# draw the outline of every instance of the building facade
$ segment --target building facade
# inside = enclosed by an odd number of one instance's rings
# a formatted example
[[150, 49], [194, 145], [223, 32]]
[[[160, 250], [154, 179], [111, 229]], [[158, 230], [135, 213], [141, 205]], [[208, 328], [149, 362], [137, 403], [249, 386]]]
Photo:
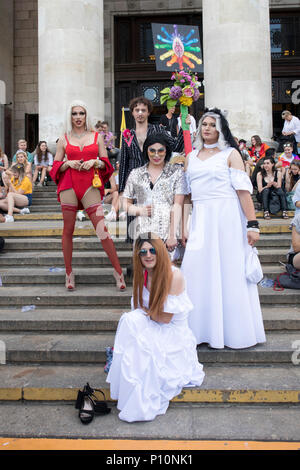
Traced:
[[[14, 152], [19, 138], [27, 138], [29, 150], [33, 150], [40, 138], [53, 143], [62, 131], [66, 105], [76, 97], [88, 102], [93, 120], [104, 119], [109, 122], [113, 131], [119, 133], [122, 106], [126, 108], [131, 97], [144, 94], [152, 99], [154, 106], [152, 121], [156, 120], [166, 111], [159, 103], [160, 90], [170, 81], [170, 73], [156, 72], [151, 23], [168, 23], [198, 26], [203, 51], [204, 73], [199, 78], [205, 82], [201, 89], [201, 97], [192, 111], [197, 119], [206, 105], [229, 109], [229, 121], [236, 136], [248, 139], [254, 134], [261, 135], [263, 139], [270, 139], [282, 129], [281, 110], [290, 109], [294, 115], [300, 116], [297, 90], [300, 86], [300, 2], [296, 0], [76, 0], [0, 0], [0, 25], [3, 32], [0, 47], [0, 145], [10, 157]], [[131, 126], [130, 115], [126, 113], [127, 125]]]

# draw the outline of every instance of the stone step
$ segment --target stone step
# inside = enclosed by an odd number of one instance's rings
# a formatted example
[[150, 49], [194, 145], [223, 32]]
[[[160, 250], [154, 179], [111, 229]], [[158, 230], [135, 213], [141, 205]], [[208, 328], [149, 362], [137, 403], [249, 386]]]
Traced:
[[[3, 266], [0, 261], [0, 275], [2, 286], [17, 285], [26, 285], [57, 284], [62, 285], [65, 281], [65, 269], [62, 263], [47, 264], [40, 267], [35, 265], [19, 266], [14, 265], [10, 266]], [[73, 271], [76, 277], [76, 284], [91, 285], [110, 284], [114, 284], [113, 268], [104, 266], [110, 266], [110, 263], [104, 264], [99, 263], [99, 266], [91, 266], [88, 261], [83, 265], [78, 266], [74, 263]], [[264, 278], [272, 279], [276, 279], [279, 274], [285, 271], [284, 266], [262, 265], [263, 268]], [[121, 265], [127, 266], [124, 259], [120, 256]], [[126, 278], [127, 270], [125, 266], [123, 272]], [[19, 258], [16, 256], [15, 261]], [[4, 264], [7, 262], [4, 259]]]
[[275, 248], [279, 249], [284, 248], [284, 249], [288, 248], [289, 249], [291, 245], [291, 233], [281, 233], [279, 234], [262, 234], [259, 239], [258, 244], [257, 242], [256, 246], [258, 249], [265, 248]]
[[[13, 250], [13, 251], [42, 249], [46, 251], [53, 251], [61, 249], [61, 237], [54, 238], [44, 237], [32, 237], [28, 238], [7, 238], [5, 246], [5, 251]], [[288, 251], [291, 245], [291, 234], [281, 234], [275, 235], [261, 235], [257, 245], [258, 250], [271, 249], [279, 249]], [[99, 243], [98, 239], [95, 235], [93, 238], [81, 237], [73, 237], [73, 244], [74, 250], [82, 250], [99, 249]], [[132, 250], [132, 245], [121, 239], [114, 240], [118, 250], [127, 248], [128, 250]]]
[[56, 196], [57, 190], [57, 186], [55, 185], [49, 185], [42, 187], [34, 186], [33, 191], [34, 196], [43, 197], [43, 196], [47, 197], [53, 194], [55, 194]]
[[[25, 285], [58, 284], [62, 285], [65, 281], [65, 267], [56, 267], [56, 266], [40, 268], [31, 267], [8, 267], [2, 268], [0, 264], [0, 275], [3, 286], [14, 285]], [[74, 268], [73, 271], [76, 277], [76, 284], [87, 284], [89, 285], [94, 284], [98, 285], [103, 284], [114, 284], [113, 268], [105, 268], [86, 267], [88, 262], [85, 267], [77, 268]], [[126, 267], [123, 272], [126, 277]]]
[[[27, 250], [42, 250], [46, 252], [61, 250], [61, 237], [53, 238], [45, 238], [42, 237], [38, 238], [10, 238], [5, 241], [5, 252], [23, 252], [23, 256], [27, 256]], [[73, 237], [73, 251], [104, 251], [98, 238], [94, 236], [95, 237]], [[122, 239], [115, 239], [114, 241], [117, 251], [124, 250], [130, 251], [133, 246]]]
[[[40, 251], [26, 251], [26, 257], [18, 256], [12, 252], [2, 253], [0, 259], [0, 264], [2, 272], [5, 266], [16, 266], [23, 267], [28, 266], [32, 267], [37, 266], [64, 266], [64, 260], [62, 251], [53, 251], [48, 253], [42, 250]], [[110, 260], [105, 252], [101, 250], [96, 251], [73, 252], [72, 262], [73, 266], [92, 267], [107, 266], [111, 266]], [[129, 265], [132, 261], [132, 251], [120, 251], [118, 256], [121, 265]]]
[[[2, 404], [1, 409], [0, 432], [3, 449], [20, 449], [20, 444], [25, 449], [52, 449], [76, 449], [80, 448], [94, 450], [109, 449], [99, 461], [107, 464], [107, 454], [110, 459], [117, 458], [121, 455], [130, 456], [135, 455], [142, 467], [146, 465], [144, 461], [154, 464], [167, 465], [171, 462], [173, 457], [185, 457], [181, 465], [200, 463], [204, 449], [217, 450], [273, 450], [277, 451], [276, 459], [278, 460], [278, 450], [299, 450], [300, 434], [300, 406], [288, 404], [262, 406], [258, 404], [243, 404], [236, 406], [232, 404], [199, 404], [189, 403], [183, 404], [171, 403], [165, 415], [158, 416], [154, 421], [129, 423], [121, 421], [118, 416], [119, 412], [116, 406], [112, 406], [111, 414], [97, 417], [87, 426], [82, 426], [73, 402], [68, 404], [50, 403], [10, 403]], [[143, 453], [129, 451], [133, 449], [159, 449]], [[203, 450], [193, 454], [190, 449]], [[151, 454], [155, 460], [151, 463]], [[163, 449], [173, 449], [168, 452]]]
[[[103, 332], [108, 331], [115, 332], [121, 315], [126, 310], [123, 308], [98, 307], [64, 308], [58, 308], [36, 307], [35, 309], [22, 312], [22, 307], [2, 307], [0, 313], [0, 332], [37, 332], [41, 333], [48, 332], [72, 332], [75, 334], [78, 332]], [[300, 330], [300, 307], [275, 307], [263, 307], [262, 309], [265, 331], [283, 331]]]
[[258, 253], [260, 261], [263, 265], [264, 262], [266, 264], [283, 262], [287, 262], [287, 254], [288, 250], [287, 249], [277, 248], [274, 247], [270, 249], [260, 248], [258, 248]]
[[[68, 307], [75, 305], [79, 307], [104, 306], [123, 308], [127, 309], [130, 305], [132, 290], [130, 286], [123, 292], [118, 291], [115, 286], [109, 285], [105, 286], [101, 285], [94, 286], [78, 285], [74, 291], [68, 292], [63, 285], [50, 286], [46, 285], [28, 285], [25, 289], [18, 286], [13, 287], [9, 286], [2, 287], [0, 290], [0, 307], [32, 305], [47, 307], [57, 307], [61, 306]], [[281, 291], [275, 291], [271, 288], [258, 287], [261, 305], [269, 307], [276, 305], [281, 307], [285, 306], [289, 307], [294, 306], [299, 306], [300, 302], [300, 290], [288, 289]]]
[[51, 286], [44, 285], [40, 286], [26, 286], [26, 289], [18, 286], [13, 287], [9, 286], [0, 289], [0, 307], [12, 307], [34, 305], [37, 307], [73, 307], [75, 306], [80, 308], [93, 306], [97, 307], [122, 308], [128, 309], [130, 305], [131, 295], [131, 290], [130, 285], [124, 292], [120, 291], [114, 286], [109, 285], [105, 286], [79, 286], [73, 291], [66, 291], [64, 284], [55, 286], [55, 289]]
[[[282, 217], [282, 211], [280, 211], [276, 214], [271, 214], [270, 213], [271, 219], [274, 219]], [[260, 219], [264, 217], [263, 216], [264, 212], [260, 210], [256, 211], [256, 217]], [[291, 218], [295, 217], [294, 216], [294, 211], [287, 211], [288, 216]]]
[[60, 209], [60, 205], [56, 198], [54, 197], [48, 198], [50, 197], [43, 197], [41, 198], [34, 195], [33, 196], [32, 204], [31, 208], [32, 207], [39, 205], [40, 206], [56, 205], [56, 206], [58, 210]]
[[[256, 404], [261, 403], [265, 404], [300, 403], [300, 368], [293, 365], [280, 365], [276, 364], [271, 366], [257, 365], [242, 366], [235, 364], [216, 365], [208, 363], [204, 365], [205, 377], [201, 387], [189, 388], [184, 388], [180, 394], [171, 401], [175, 403], [224, 403], [243, 404], [247, 403]], [[106, 381], [107, 375], [100, 365], [90, 365], [84, 367], [84, 378], [82, 367], [66, 365], [11, 365], [7, 364], [0, 366], [0, 401], [54, 401], [63, 403], [76, 400], [77, 392], [87, 382], [93, 387], [102, 389], [107, 400], [111, 401], [109, 385]], [[98, 391], [95, 395], [101, 397]]]
[[[6, 251], [1, 254], [0, 261], [0, 265], [3, 269], [4, 266], [37, 266], [41, 265], [48, 266], [64, 266], [63, 254], [62, 251], [46, 251], [41, 247], [41, 251], [33, 250], [27, 250], [22, 257], [22, 252], [17, 254], [11, 251]], [[98, 248], [92, 251], [73, 251], [73, 266], [98, 266], [111, 265], [106, 253], [102, 250], [100, 242], [98, 244]], [[286, 263], [287, 259], [287, 249], [274, 249], [259, 249], [259, 258], [261, 263], [270, 265], [270, 264], [278, 266], [280, 262]], [[129, 265], [132, 261], [132, 251], [122, 250], [119, 253], [120, 263], [123, 265]]]
[[[47, 364], [51, 363], [74, 364], [104, 364], [106, 360], [105, 347], [113, 346], [115, 335], [110, 332], [84, 334], [79, 333], [75, 334], [61, 333], [62, 334], [6, 333], [1, 333], [1, 345], [5, 344], [5, 358], [6, 364], [28, 364], [32, 363]], [[266, 344], [260, 344], [244, 349], [212, 349], [203, 344], [197, 348], [199, 361], [203, 363], [258, 364], [264, 363], [271, 364], [285, 363], [290, 365], [297, 354], [297, 346], [299, 342], [299, 331], [293, 332], [268, 332]]]
[[[18, 238], [23, 237], [61, 237], [63, 224], [61, 218], [61, 214], [55, 213], [49, 213], [45, 214], [40, 214], [18, 215], [15, 222], [0, 224], [0, 236], [6, 238], [10, 238], [14, 237]], [[74, 237], [79, 236], [90, 236], [95, 237], [95, 231], [90, 221], [76, 221], [74, 233]], [[126, 236], [126, 222], [123, 221], [119, 222], [104, 222], [111, 236], [115, 236], [123, 238]], [[27, 216], [31, 218], [31, 220], [26, 220]]]
[[[26, 215], [15, 215], [15, 222], [11, 223], [0, 224], [0, 236], [5, 237], [46, 237], [61, 236], [63, 223], [61, 213], [51, 212], [45, 213], [43, 211], [40, 213], [34, 213]], [[262, 235], [279, 234], [288, 234], [291, 238], [291, 231], [287, 222], [278, 220], [271, 224], [262, 224], [260, 229]], [[94, 236], [95, 232], [90, 222], [87, 220], [81, 222], [77, 221], [75, 227], [74, 236]], [[119, 221], [117, 222], [105, 222], [106, 225], [111, 235], [117, 234], [122, 237], [126, 236], [126, 221]]]

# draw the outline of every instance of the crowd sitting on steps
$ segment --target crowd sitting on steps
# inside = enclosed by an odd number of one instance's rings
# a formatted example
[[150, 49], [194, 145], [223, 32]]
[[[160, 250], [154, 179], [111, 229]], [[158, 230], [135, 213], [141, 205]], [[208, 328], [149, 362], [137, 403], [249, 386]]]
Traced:
[[0, 178], [1, 189], [0, 198], [0, 222], [14, 222], [14, 214], [20, 214], [22, 215], [31, 213], [29, 207], [32, 205], [33, 190], [34, 186], [41, 186], [45, 185], [53, 163], [53, 156], [49, 150], [46, 141], [39, 141], [33, 154], [27, 150], [27, 141], [21, 138], [18, 142], [18, 148], [13, 157], [10, 165], [7, 157], [0, 148], [0, 169], [1, 167]]

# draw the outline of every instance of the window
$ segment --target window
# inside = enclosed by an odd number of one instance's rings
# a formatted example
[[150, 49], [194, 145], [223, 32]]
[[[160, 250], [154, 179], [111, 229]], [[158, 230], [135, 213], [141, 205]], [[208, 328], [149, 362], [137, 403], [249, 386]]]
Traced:
[[296, 16], [284, 16], [280, 17], [272, 17], [270, 21], [271, 52], [272, 59], [278, 59], [290, 57], [300, 56], [300, 18]]

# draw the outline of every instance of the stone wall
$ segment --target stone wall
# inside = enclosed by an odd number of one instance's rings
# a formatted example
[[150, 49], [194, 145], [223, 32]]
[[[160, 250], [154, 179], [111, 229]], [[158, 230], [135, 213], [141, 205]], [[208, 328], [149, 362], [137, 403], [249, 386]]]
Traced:
[[0, 146], [9, 156], [11, 149], [11, 136], [8, 129], [5, 134], [5, 114], [9, 114], [11, 120], [12, 108], [12, 103], [14, 99], [13, 94], [14, 85], [13, 50], [13, 5], [10, 0], [1, 0], [0, 5], [0, 29], [1, 33], [0, 50], [0, 104], [6, 106], [1, 106], [0, 113]]
[[25, 113], [34, 114], [38, 113], [38, 23], [37, 18], [38, 4], [38, 0], [14, 0], [14, 19], [15, 23], [14, 34], [14, 127], [13, 138], [16, 145], [18, 139], [25, 137]]

